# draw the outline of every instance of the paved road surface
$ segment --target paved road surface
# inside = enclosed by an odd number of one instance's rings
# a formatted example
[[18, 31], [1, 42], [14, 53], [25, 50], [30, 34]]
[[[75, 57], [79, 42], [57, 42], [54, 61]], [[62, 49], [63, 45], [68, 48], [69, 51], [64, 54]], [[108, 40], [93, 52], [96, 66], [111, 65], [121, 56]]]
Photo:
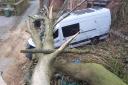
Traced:
[[[20, 81], [23, 77], [23, 73], [22, 69], [24, 65], [25, 63], [26, 65], [27, 60], [25, 56], [23, 55], [25, 54], [20, 53], [20, 50], [25, 48], [25, 44], [28, 38], [29, 38], [29, 34], [26, 33], [25, 30], [26, 32], [26, 27], [25, 20], [29, 19], [26, 17], [29, 15], [33, 15], [37, 13], [39, 8], [38, 2], [39, 4], [38, 0], [34, 0], [29, 4], [31, 4], [29, 8], [27, 10], [23, 15], [24, 16], [20, 16], [20, 18], [21, 19], [17, 21], [18, 20], [15, 19], [19, 19], [19, 18], [13, 17], [7, 18], [2, 16], [1, 18], [0, 16], [0, 71], [4, 72], [3, 73], [4, 79], [8, 80], [5, 82], [10, 85], [20, 85], [21, 81]], [[0, 77], [0, 85], [5, 85], [2, 79], [1, 74]], [[12, 21], [16, 21], [16, 22], [15, 23]], [[12, 27], [16, 27], [17, 28], [12, 28]], [[17, 24], [19, 25], [14, 25]], [[12, 83], [14, 84], [11, 84]]]
[[39, 7], [38, 3], [39, 5], [39, 1], [38, 0], [34, 0], [30, 2], [30, 6], [29, 7], [24, 14], [21, 15], [23, 16], [14, 16], [10, 17], [0, 16], [0, 41], [5, 40], [9, 37], [9, 34], [8, 34], [10, 31], [15, 29], [16, 28], [21, 28], [22, 24], [24, 24], [24, 21], [27, 19], [28, 15], [35, 15], [38, 11]]

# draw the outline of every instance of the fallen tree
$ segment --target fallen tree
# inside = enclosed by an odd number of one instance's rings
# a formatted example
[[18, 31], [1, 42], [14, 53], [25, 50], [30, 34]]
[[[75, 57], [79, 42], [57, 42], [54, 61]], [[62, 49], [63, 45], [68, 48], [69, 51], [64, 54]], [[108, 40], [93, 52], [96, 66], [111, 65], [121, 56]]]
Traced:
[[79, 79], [77, 80], [82, 80], [88, 82], [89, 85], [128, 85], [125, 83], [118, 77], [111, 72], [104, 68], [102, 65], [94, 63], [83, 63], [79, 64], [69, 63], [61, 61], [58, 62], [58, 60], [55, 64], [55, 68], [58, 70], [71, 76], [74, 78]]
[[[53, 7], [52, 4], [49, 8], [45, 7], [46, 12], [45, 13], [47, 14], [43, 14], [44, 22], [45, 26], [44, 39], [43, 44], [41, 41], [37, 31], [30, 23], [32, 22], [27, 22], [28, 26], [28, 30], [31, 35], [36, 46], [35, 51], [31, 50], [23, 51], [26, 52], [33, 53], [34, 51], [34, 55], [39, 58], [38, 62], [33, 72], [31, 83], [31, 85], [50, 85], [50, 81], [52, 77], [55, 70], [58, 70], [63, 72], [66, 73], [70, 74], [71, 76], [80, 80], [86, 81], [91, 85], [126, 85], [121, 79], [106, 69], [102, 66], [98, 64], [94, 63], [79, 64], [65, 63], [60, 62], [56, 63], [55, 64], [55, 60], [59, 54], [66, 50], [64, 50], [68, 45], [79, 33], [75, 34], [74, 36], [70, 37], [70, 39], [63, 44], [60, 48], [56, 49], [54, 49], [53, 36], [53, 30], [54, 26], [60, 21], [56, 22], [54, 21], [53, 17], [53, 13], [52, 11]], [[71, 52], [72, 52], [69, 48], [68, 50]], [[83, 3], [83, 2], [79, 4], [79, 5]], [[70, 14], [72, 12], [71, 10]], [[69, 15], [68, 13], [67, 17]]]

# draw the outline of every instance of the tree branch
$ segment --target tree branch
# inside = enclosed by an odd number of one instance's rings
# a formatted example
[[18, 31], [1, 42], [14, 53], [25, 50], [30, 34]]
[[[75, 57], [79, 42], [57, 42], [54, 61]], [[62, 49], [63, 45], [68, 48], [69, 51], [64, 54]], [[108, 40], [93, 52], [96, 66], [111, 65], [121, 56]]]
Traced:
[[45, 31], [44, 35], [45, 33], [43, 45], [44, 46], [43, 49], [54, 49], [54, 45], [53, 34], [53, 26], [52, 28], [53, 24], [53, 6], [50, 6], [49, 10], [49, 14], [48, 15], [47, 14], [48, 18], [45, 18]]
[[51, 20], [47, 18], [45, 20], [45, 27], [44, 38], [43, 45], [43, 49], [54, 49], [54, 45], [53, 34], [52, 24], [52, 20]]
[[61, 19], [54, 24], [53, 27], [53, 28], [60, 22], [67, 17], [80, 6], [85, 2], [88, 0], [83, 0], [85, 1], [80, 2], [77, 6], [68, 13]]
[[[21, 53], [41, 53], [48, 54], [52, 53], [56, 51], [54, 48], [54, 50], [50, 50], [38, 49], [27, 49], [25, 50], [21, 50]], [[88, 49], [84, 50], [72, 49], [66, 49], [61, 52], [66, 53], [74, 53], [81, 54], [84, 53], [82, 54], [86, 53], [90, 53], [92, 51]]]
[[49, 12], [49, 19], [53, 19], [53, 5], [51, 5], [49, 9], [50, 9]]
[[68, 3], [68, 0], [65, 0], [64, 3], [60, 9], [60, 11], [58, 13], [56, 18], [58, 19], [62, 14], [62, 11], [64, 11], [67, 3]]
[[56, 56], [62, 52], [68, 45], [80, 32], [76, 33], [73, 37], [72, 35], [69, 40], [68, 40], [58, 49], [54, 52], [54, 56], [55, 54]]

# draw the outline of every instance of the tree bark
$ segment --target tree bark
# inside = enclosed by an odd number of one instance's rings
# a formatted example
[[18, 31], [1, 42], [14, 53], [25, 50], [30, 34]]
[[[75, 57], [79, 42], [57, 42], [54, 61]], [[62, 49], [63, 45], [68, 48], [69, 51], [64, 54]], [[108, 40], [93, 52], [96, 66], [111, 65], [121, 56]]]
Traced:
[[66, 73], [74, 78], [78, 79], [79, 80], [87, 81], [89, 84], [90, 85], [128, 85], [121, 80], [121, 79], [111, 72], [106, 69], [101, 65], [94, 63], [88, 63], [84, 64], [86, 63], [77, 64], [64, 62], [60, 61], [62, 62], [58, 62], [54, 65], [56, 69], [62, 72]]
[[[38, 49], [27, 49], [25, 50], [21, 50], [21, 53], [41, 53], [48, 54], [52, 53], [56, 51], [56, 49], [52, 50], [48, 50]], [[67, 49], [63, 50], [63, 53], [75, 53], [80, 54], [93, 53], [92, 50], [87, 49], [85, 50], [71, 49]]]
[[50, 68], [51, 66], [50, 67], [50, 62], [49, 57], [52, 55], [45, 55], [39, 54], [36, 56], [40, 57], [40, 58], [34, 70], [33, 76], [32, 79], [32, 84], [30, 85], [43, 85], [41, 84], [46, 85], [50, 85], [50, 79], [52, 74], [50, 73], [52, 72]]

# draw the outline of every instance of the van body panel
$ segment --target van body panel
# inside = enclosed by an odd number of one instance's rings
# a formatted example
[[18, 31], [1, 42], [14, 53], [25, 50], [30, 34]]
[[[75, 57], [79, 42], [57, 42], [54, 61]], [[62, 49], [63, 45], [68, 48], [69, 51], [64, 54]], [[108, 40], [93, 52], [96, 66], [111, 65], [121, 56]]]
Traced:
[[[90, 8], [89, 9], [93, 10], [92, 12], [81, 14], [77, 14], [73, 13], [69, 16], [63, 20], [59, 23], [58, 22], [59, 28], [57, 29], [60, 29], [62, 33], [61, 35], [63, 35], [63, 33], [62, 28], [66, 26], [72, 25], [78, 23], [80, 28], [79, 27], [80, 31], [80, 34], [71, 42], [70, 47], [75, 47], [91, 42], [90, 38], [91, 39], [95, 37], [99, 37], [99, 39], [102, 39], [107, 38], [107, 34], [108, 35], [111, 23], [111, 17], [110, 10], [106, 8], [102, 8], [97, 10]], [[64, 42], [68, 40], [70, 36], [68, 37], [60, 36], [63, 38], [61, 38], [63, 41]], [[79, 12], [78, 10], [77, 13]]]
[[[62, 37], [63, 39], [62, 32], [59, 28], [58, 30], [58, 35], [55, 39], [54, 37], [54, 41], [55, 45], [54, 43], [55, 47], [58, 47], [62, 45], [63, 44], [63, 40]], [[57, 30], [56, 29], [56, 31], [57, 31]]]
[[[54, 31], [55, 35], [56, 35], [54, 39], [55, 47], [59, 47], [73, 35], [77, 33], [78, 32], [80, 32], [77, 36], [71, 43], [69, 46], [70, 47], [76, 47], [80, 46], [84, 44], [90, 43], [92, 38], [99, 37], [99, 39], [103, 39], [107, 38], [110, 28], [111, 22], [111, 14], [109, 9], [105, 8], [89, 8], [87, 9], [79, 10], [72, 13], [67, 17], [60, 22], [55, 26]], [[66, 14], [65, 14], [61, 16], [58, 20], [58, 21], [63, 18]], [[57, 31], [58, 29], [58, 33]]]

